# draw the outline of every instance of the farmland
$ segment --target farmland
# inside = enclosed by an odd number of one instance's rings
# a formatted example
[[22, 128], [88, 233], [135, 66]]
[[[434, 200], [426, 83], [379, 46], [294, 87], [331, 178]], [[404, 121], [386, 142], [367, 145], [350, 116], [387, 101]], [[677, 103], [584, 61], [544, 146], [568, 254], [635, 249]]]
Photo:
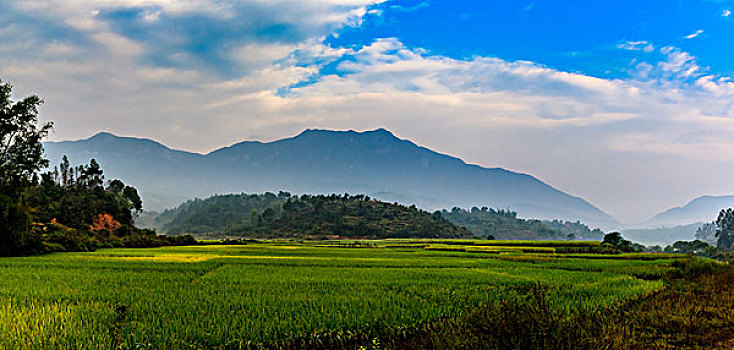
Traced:
[[136, 249], [109, 249], [86, 253], [60, 253], [33, 257], [3, 258], [0, 262], [0, 348], [162, 349], [284, 347], [302, 344], [373, 344], [399, 338], [407, 339], [445, 320], [460, 320], [496, 304], [525, 300], [534, 291], [542, 290], [544, 300], [551, 311], [566, 318], [601, 310], [611, 310], [632, 300], [640, 300], [667, 288], [662, 276], [670, 273], [681, 256], [646, 254], [646, 260], [632, 255], [617, 255], [561, 254], [548, 251], [561, 245], [557, 242], [520, 245], [463, 241], [387, 240], [362, 243], [356, 242], [256, 242], [243, 245], [214, 245]]

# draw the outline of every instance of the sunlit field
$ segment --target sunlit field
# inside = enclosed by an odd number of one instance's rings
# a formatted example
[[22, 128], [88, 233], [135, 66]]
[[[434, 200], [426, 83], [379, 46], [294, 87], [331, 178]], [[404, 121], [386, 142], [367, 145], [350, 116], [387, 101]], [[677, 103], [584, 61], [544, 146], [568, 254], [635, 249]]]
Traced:
[[88, 253], [66, 253], [0, 260], [0, 348], [161, 348], [172, 349], [236, 347], [323, 335], [361, 333], [373, 337], [389, 336], [429, 321], [461, 316], [469, 310], [501, 300], [519, 297], [528, 286], [546, 286], [552, 307], [570, 315], [581, 310], [607, 307], [654, 292], [664, 287], [663, 281], [637, 277], [663, 274], [673, 261], [668, 255], [652, 260], [616, 259], [590, 259], [552, 254], [532, 254], [516, 252], [473, 252], [378, 247], [389, 243], [381, 242], [370, 248], [353, 248], [280, 242], [230, 246], [222, 245], [141, 249], [111, 249]]

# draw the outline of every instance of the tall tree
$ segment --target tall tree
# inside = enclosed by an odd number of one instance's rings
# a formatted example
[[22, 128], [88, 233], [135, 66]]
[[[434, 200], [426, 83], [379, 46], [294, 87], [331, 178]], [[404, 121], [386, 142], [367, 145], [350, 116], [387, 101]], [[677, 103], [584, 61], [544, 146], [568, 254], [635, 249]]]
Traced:
[[5, 194], [11, 194], [18, 195], [23, 187], [27, 185], [38, 170], [48, 165], [48, 160], [43, 158], [43, 151], [42, 140], [52, 128], [52, 122], [38, 125], [38, 107], [43, 101], [37, 96], [33, 95], [16, 102], [11, 100], [12, 86], [8, 83], [3, 83], [0, 79], [0, 189]]
[[732, 244], [734, 240], [734, 211], [733, 207], [728, 209], [725, 209], [720, 212], [716, 222], [717, 226], [716, 237], [718, 237], [717, 246], [720, 249], [725, 249], [727, 250], [732, 249]]
[[26, 243], [27, 234], [29, 229], [30, 217], [22, 196], [25, 188], [31, 184], [37, 171], [48, 165], [48, 160], [43, 158], [43, 151], [42, 140], [52, 128], [52, 123], [38, 124], [38, 107], [43, 101], [37, 96], [33, 95], [16, 102], [11, 99], [12, 87], [9, 83], [3, 83], [0, 79], [0, 254], [5, 255], [20, 253]]
[[716, 238], [716, 234], [717, 226], [715, 222], [710, 222], [712, 223], [707, 223], [698, 228], [695, 234], [695, 239], [708, 243], [712, 245], [716, 244], [717, 239]]

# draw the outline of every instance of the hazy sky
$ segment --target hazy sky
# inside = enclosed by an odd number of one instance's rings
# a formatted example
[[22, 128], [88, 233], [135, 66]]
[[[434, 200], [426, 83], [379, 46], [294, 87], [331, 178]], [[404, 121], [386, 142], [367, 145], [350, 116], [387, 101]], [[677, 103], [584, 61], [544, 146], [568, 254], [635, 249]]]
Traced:
[[538, 1], [202, 0], [4, 0], [0, 2], [0, 79], [14, 83], [17, 98], [34, 92], [46, 100], [41, 116], [57, 123], [52, 140], [85, 138], [98, 131], [152, 138], [176, 148], [204, 152], [242, 140], [271, 140], [294, 135], [306, 128], [354, 129], [361, 130], [385, 127], [401, 137], [487, 167], [502, 167], [534, 175], [559, 189], [584, 198], [623, 221], [635, 222], [700, 195], [734, 194], [734, 81], [734, 0], [573, 1]]

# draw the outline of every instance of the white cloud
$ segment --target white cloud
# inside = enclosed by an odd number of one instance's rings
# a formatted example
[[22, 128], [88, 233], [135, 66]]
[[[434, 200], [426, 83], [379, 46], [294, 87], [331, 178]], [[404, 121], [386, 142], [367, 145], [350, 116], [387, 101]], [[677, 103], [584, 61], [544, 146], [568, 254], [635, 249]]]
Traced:
[[[6, 7], [16, 12], [0, 14], [0, 22], [9, 21], [16, 29], [32, 35], [35, 41], [45, 41], [95, 50], [102, 49], [133, 57], [149, 65], [165, 66], [178, 68], [214, 71], [224, 76], [242, 76], [270, 65], [272, 61], [282, 59], [295, 50], [321, 42], [327, 36], [344, 26], [358, 26], [367, 12], [367, 7], [385, 0], [319, 0], [300, 2], [289, 0], [248, 0], [242, 1], [224, 0], [36, 0], [32, 1], [10, 0]], [[247, 50], [256, 50], [257, 57], [247, 54]], [[31, 56], [37, 53], [30, 51], [23, 54]]]
[[106, 47], [111, 54], [119, 56], [129, 56], [133, 58], [139, 57], [144, 52], [143, 46], [139, 43], [117, 34], [108, 32], [100, 32], [92, 35], [91, 38]]
[[703, 33], [705, 31], [700, 29], [695, 32], [684, 37], [687, 39], [692, 39], [697, 37]]
[[727, 17], [731, 16], [732, 12], [732, 11], [727, 9], [722, 11], [722, 15], [723, 17]]
[[642, 51], [646, 53], [649, 53], [655, 50], [655, 46], [647, 41], [627, 41], [622, 43], [618, 44], [617, 48], [633, 51]]

